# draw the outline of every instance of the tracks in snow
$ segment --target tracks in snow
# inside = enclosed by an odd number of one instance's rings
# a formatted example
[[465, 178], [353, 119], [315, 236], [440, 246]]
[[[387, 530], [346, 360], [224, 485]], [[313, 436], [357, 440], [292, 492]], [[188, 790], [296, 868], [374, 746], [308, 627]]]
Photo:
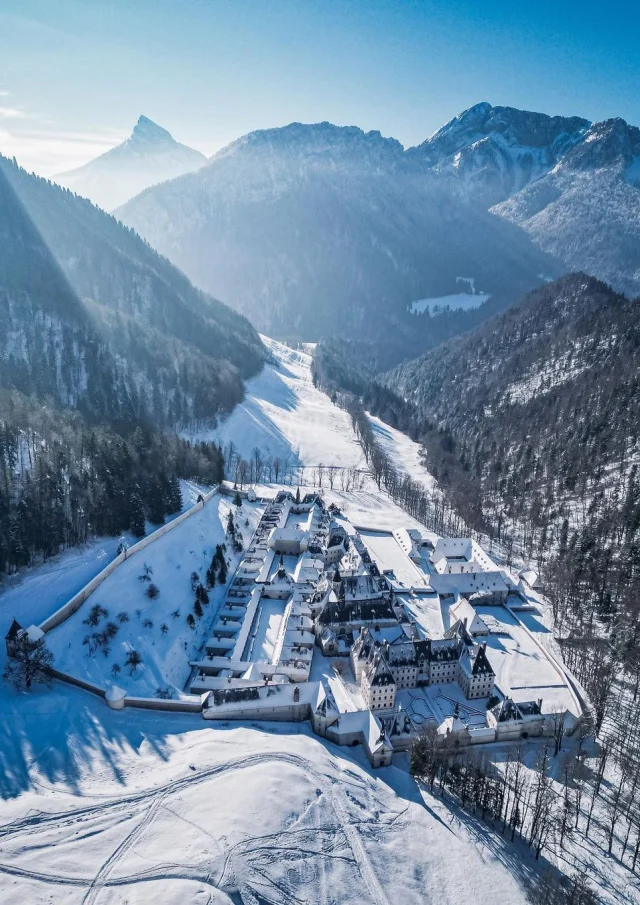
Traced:
[[[92, 879], [58, 876], [42, 872], [30, 871], [0, 863], [0, 873], [31, 879], [50, 884], [88, 887], [83, 898], [83, 905], [95, 905], [103, 888], [178, 876], [203, 882], [212, 887], [220, 889], [225, 880], [232, 851], [228, 853], [218, 884], [213, 884], [208, 874], [204, 875], [197, 869], [191, 870], [168, 865], [125, 877], [112, 878], [111, 875], [118, 864], [135, 845], [153, 823], [166, 800], [173, 794], [226, 774], [270, 762], [284, 763], [299, 768], [304, 775], [313, 779], [327, 796], [367, 890], [372, 905], [389, 905], [389, 901], [376, 876], [357, 829], [352, 823], [337, 788], [337, 781], [316, 769], [312, 762], [300, 756], [284, 752], [267, 752], [233, 759], [182, 777], [152, 789], [71, 811], [35, 814], [0, 827], [0, 840], [6, 842], [39, 833], [49, 828], [62, 829], [100, 817], [125, 811], [129, 814], [147, 807], [146, 813], [109, 856]], [[308, 852], [319, 858], [321, 901], [326, 902], [325, 852]], [[285, 830], [275, 836], [281, 839], [288, 834]]]

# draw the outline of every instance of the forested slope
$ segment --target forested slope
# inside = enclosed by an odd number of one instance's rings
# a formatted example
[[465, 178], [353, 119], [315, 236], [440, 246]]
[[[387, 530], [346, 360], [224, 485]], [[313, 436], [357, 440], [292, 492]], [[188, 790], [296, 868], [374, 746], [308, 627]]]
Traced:
[[444, 487], [464, 486], [466, 492], [456, 498], [464, 516], [502, 538], [512, 538], [515, 521], [527, 554], [542, 563], [554, 557], [558, 590], [574, 620], [584, 624], [595, 613], [609, 621], [624, 613], [624, 619], [638, 620], [634, 589], [640, 575], [640, 484], [638, 476], [640, 417], [640, 306], [585, 274], [572, 274], [528, 295], [521, 303], [472, 332], [396, 369], [385, 377], [386, 386], [402, 398], [413, 415], [413, 427], [421, 432], [431, 469]]
[[222, 455], [215, 446], [192, 446], [172, 434], [179, 425], [213, 421], [243, 398], [243, 376], [257, 372], [265, 354], [258, 336], [245, 319], [194, 289], [182, 275], [131, 232], [81, 198], [26, 173], [0, 157], [0, 575], [95, 535], [145, 531], [145, 518], [156, 524], [182, 507], [178, 479], [190, 477], [212, 484], [222, 477]]
[[[130, 230], [88, 202], [40, 178], [31, 175], [0, 156], [0, 229], [5, 237], [2, 290], [22, 293], [28, 307], [5, 295], [5, 316], [16, 341], [7, 351], [24, 360], [26, 356], [17, 353], [17, 337], [30, 329], [33, 304], [48, 306], [48, 315], [66, 324], [73, 309], [75, 321], [81, 322], [110, 350], [115, 384], [126, 371], [128, 378], [127, 390], [133, 401], [135, 420], [148, 416], [154, 423], [169, 426], [214, 418], [218, 413], [228, 411], [243, 397], [242, 379], [259, 371], [265, 354], [258, 336], [247, 320], [193, 287], [185, 277]], [[40, 301], [32, 297], [29, 286], [41, 284]], [[44, 341], [46, 354], [53, 355], [51, 333]], [[21, 289], [25, 276], [29, 284]], [[60, 271], [52, 278], [52, 269]]]

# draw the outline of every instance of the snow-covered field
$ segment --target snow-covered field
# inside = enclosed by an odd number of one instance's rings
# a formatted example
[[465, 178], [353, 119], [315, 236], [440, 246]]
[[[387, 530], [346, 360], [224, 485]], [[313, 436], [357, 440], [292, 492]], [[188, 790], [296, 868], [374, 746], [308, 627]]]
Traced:
[[[195, 627], [191, 628], [186, 621], [189, 614], [194, 614], [194, 594], [190, 578], [195, 571], [202, 585], [206, 584], [206, 574], [217, 544], [225, 543], [225, 529], [229, 511], [237, 511], [230, 497], [215, 496], [207, 505], [189, 518], [177, 529], [168, 533], [120, 565], [100, 586], [73, 616], [50, 632], [47, 639], [58, 669], [90, 681], [105, 689], [113, 682], [135, 696], [154, 696], [159, 689], [169, 689], [175, 697], [182, 691], [190, 672], [189, 664], [210, 633], [215, 614], [222, 602], [227, 588], [223, 585], [216, 585], [208, 591], [209, 603], [203, 606], [203, 618], [195, 618]], [[247, 542], [255, 528], [263, 507], [245, 501], [238, 513], [242, 534]], [[106, 647], [91, 645], [91, 635], [102, 632], [108, 623], [117, 627], [117, 633]], [[133, 672], [124, 662], [130, 650], [137, 650], [143, 662]], [[94, 606], [101, 606], [104, 611], [95, 627], [88, 624], [89, 614]], [[240, 556], [227, 551], [230, 579]], [[150, 599], [146, 592], [152, 582], [160, 593], [155, 599]]]
[[307, 465], [334, 464], [344, 467], [366, 468], [363, 455], [351, 428], [349, 416], [331, 402], [323, 392], [313, 386], [311, 374], [311, 355], [306, 352], [292, 349], [266, 337], [262, 337], [276, 364], [266, 365], [260, 374], [247, 383], [245, 400], [232, 413], [220, 427], [210, 432], [197, 434], [199, 439], [216, 439], [225, 448], [231, 443], [248, 459], [255, 448], [259, 448], [266, 457], [278, 457], [284, 462]]
[[[30, 728], [39, 735], [42, 748], [34, 754], [23, 794], [4, 802], [0, 824], [0, 888], [3, 905], [161, 903], [165, 905], [330, 903], [387, 905], [435, 902], [452, 905], [463, 901], [525, 903], [516, 863], [505, 864], [489, 842], [457, 824], [441, 803], [429, 798], [424, 806], [419, 791], [404, 770], [392, 767], [373, 774], [348, 752], [320, 742], [299, 726], [283, 726], [268, 732], [249, 726], [213, 728], [194, 718], [129, 711], [119, 714], [100, 709], [81, 692], [70, 691], [66, 711], [55, 712], [61, 698], [56, 689], [36, 695]], [[61, 749], [54, 753], [46, 742], [47, 734]]]
[[440, 297], [425, 298], [412, 302], [410, 310], [412, 314], [421, 314], [428, 310], [431, 314], [435, 311], [447, 308], [454, 310], [469, 310], [478, 307], [486, 301], [490, 296], [486, 293], [479, 292], [474, 294], [468, 293], [456, 293]]

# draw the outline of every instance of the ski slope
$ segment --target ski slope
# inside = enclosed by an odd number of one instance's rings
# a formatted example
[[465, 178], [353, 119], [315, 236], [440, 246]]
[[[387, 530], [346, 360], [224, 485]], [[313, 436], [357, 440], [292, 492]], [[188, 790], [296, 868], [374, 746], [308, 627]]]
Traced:
[[418, 443], [413, 440], [407, 435], [385, 423], [379, 417], [366, 413], [376, 438], [385, 452], [391, 459], [398, 470], [406, 473], [424, 486], [427, 491], [434, 492], [437, 483], [425, 465], [422, 456], [422, 449]]

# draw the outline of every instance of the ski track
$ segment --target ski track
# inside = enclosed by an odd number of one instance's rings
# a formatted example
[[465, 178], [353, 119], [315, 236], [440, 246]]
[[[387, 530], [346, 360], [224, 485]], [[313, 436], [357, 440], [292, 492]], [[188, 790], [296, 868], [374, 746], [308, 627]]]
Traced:
[[[381, 887], [359, 835], [356, 824], [351, 820], [336, 788], [339, 781], [317, 770], [311, 762], [298, 755], [282, 752], [267, 752], [245, 756], [207, 768], [164, 784], [159, 787], [73, 811], [35, 814], [0, 827], [0, 838], [6, 841], [35, 834], [50, 825], [60, 829], [110, 813], [146, 809], [144, 815], [103, 863], [93, 878], [78, 878], [22, 869], [9, 864], [0, 863], [0, 873], [56, 885], [87, 887], [82, 905], [95, 905], [103, 888], [172, 878], [198, 881], [223, 891], [233, 854], [243, 848], [246, 856], [263, 852], [268, 855], [272, 850], [266, 843], [276, 840], [287, 842], [290, 850], [319, 859], [321, 902], [327, 903], [325, 858], [346, 859], [339, 854], [327, 852], [323, 840], [319, 849], [312, 844], [328, 833], [329, 844], [337, 829], [341, 830], [356, 866], [369, 893], [372, 905], [390, 905], [389, 900]], [[228, 851], [218, 882], [213, 884], [209, 875], [195, 868], [156, 865], [148, 870], [116, 878], [109, 877], [117, 865], [151, 826], [169, 796], [231, 772], [274, 761], [299, 768], [318, 784], [321, 795], [326, 795], [337, 821], [335, 825], [323, 824], [319, 807], [315, 827], [290, 827], [278, 833], [241, 840]], [[252, 859], [250, 867], [288, 898], [275, 900], [280, 904], [305, 905], [290, 888], [282, 888]], [[361, 779], [359, 785], [363, 789], [366, 785]]]

